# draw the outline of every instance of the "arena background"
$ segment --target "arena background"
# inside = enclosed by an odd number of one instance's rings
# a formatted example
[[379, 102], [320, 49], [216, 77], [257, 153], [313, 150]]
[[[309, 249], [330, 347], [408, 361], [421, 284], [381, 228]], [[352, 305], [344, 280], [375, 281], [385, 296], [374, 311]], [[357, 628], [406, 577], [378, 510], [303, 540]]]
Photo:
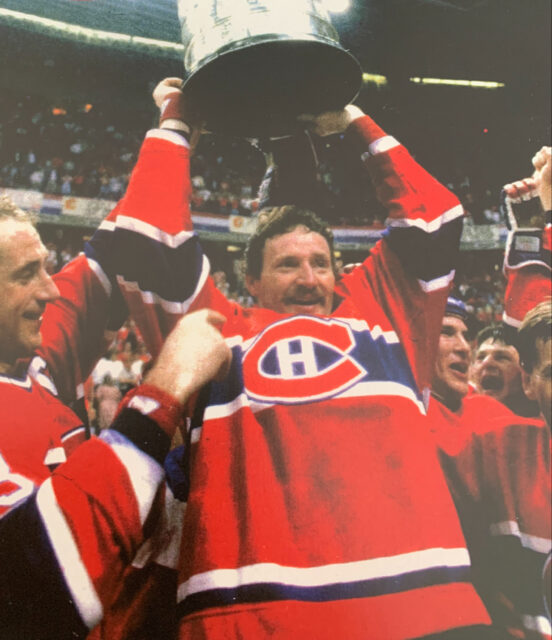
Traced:
[[[543, 144], [550, 144], [550, 109], [551, 9], [549, 0], [352, 0], [349, 10], [331, 15], [344, 47], [354, 52], [366, 76], [356, 102], [409, 148], [423, 165], [458, 193], [470, 214], [463, 239], [463, 259], [457, 282], [460, 292], [474, 308], [482, 323], [500, 317], [503, 286], [500, 271], [506, 229], [496, 210], [501, 184], [531, 173], [530, 158]], [[0, 185], [21, 205], [38, 213], [41, 233], [60, 261], [75, 252], [122, 191], [144, 132], [155, 122], [156, 114], [150, 96], [155, 83], [165, 76], [184, 75], [176, 0], [0, 0]], [[264, 171], [264, 157], [244, 141], [217, 136], [204, 136], [191, 169], [195, 178], [194, 219], [215, 270], [224, 271], [231, 293], [243, 296], [239, 278], [240, 260], [255, 209], [255, 192]], [[357, 168], [340, 155], [339, 140], [330, 140], [318, 149], [323, 166], [327, 167], [325, 182], [336, 203], [329, 215], [343, 263], [358, 260], [381, 233], [382, 213], [369, 190], [360, 194], [353, 187]], [[425, 84], [426, 78], [446, 80], [447, 84]], [[483, 87], [472, 81], [492, 82], [499, 86]]]

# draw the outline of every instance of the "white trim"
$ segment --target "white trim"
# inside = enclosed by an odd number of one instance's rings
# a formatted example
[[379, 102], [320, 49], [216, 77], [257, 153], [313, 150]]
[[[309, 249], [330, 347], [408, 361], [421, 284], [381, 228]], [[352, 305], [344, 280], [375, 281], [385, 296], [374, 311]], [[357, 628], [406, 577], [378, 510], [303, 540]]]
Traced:
[[393, 136], [387, 135], [380, 138], [369, 144], [368, 149], [368, 153], [373, 156], [386, 152], [401, 145]]
[[47, 450], [46, 454], [42, 463], [47, 466], [52, 465], [57, 465], [62, 463], [66, 461], [67, 457], [64, 449], [61, 445]]
[[[111, 283], [109, 279], [98, 262], [90, 258], [86, 257], [87, 262], [92, 272], [96, 275], [107, 295], [109, 297], [111, 296], [112, 288]], [[99, 226], [102, 228], [103, 224]]]
[[[419, 401], [414, 391], [409, 387], [400, 383], [385, 381], [368, 381], [354, 384], [343, 392], [337, 392], [333, 395], [328, 394], [323, 400], [331, 401], [340, 398], [356, 397], [360, 398], [367, 397], [386, 396], [401, 397], [414, 403], [416, 407], [422, 415], [426, 415], [427, 411], [423, 401]], [[309, 404], [312, 400], [311, 396], [305, 397], [304, 402], [297, 398], [292, 402], [285, 398], [268, 398], [264, 401], [250, 397], [246, 390], [233, 400], [225, 404], [211, 405], [206, 408], [204, 414], [204, 423], [210, 420], [225, 418], [233, 415], [243, 408], [249, 408], [254, 414], [272, 407], [277, 404], [292, 405]]]
[[504, 323], [509, 325], [514, 328], [517, 329], [521, 326], [522, 322], [522, 321], [516, 319], [510, 316], [504, 311], [503, 314], [502, 318]]
[[191, 238], [196, 235], [193, 231], [189, 230], [180, 231], [175, 234], [168, 233], [149, 223], [123, 214], [119, 214], [113, 226], [114, 228], [123, 229], [140, 234], [163, 244], [170, 248], [175, 249], [181, 246]]
[[48, 478], [41, 486], [37, 493], [37, 506], [56, 557], [61, 571], [76, 607], [84, 623], [91, 629], [103, 618], [103, 608], [93, 583], [83, 563], [75, 540], [65, 518], [63, 513], [58, 504], [52, 484], [52, 479]]
[[418, 279], [420, 286], [425, 293], [429, 293], [440, 290], [446, 287], [454, 280], [455, 274], [455, 270], [453, 270], [445, 275], [429, 281]]
[[137, 282], [124, 280], [123, 276], [118, 275], [117, 280], [120, 286], [129, 292], [139, 292], [145, 304], [158, 304], [167, 312], [177, 314], [185, 314], [197, 297], [204, 286], [209, 275], [210, 265], [207, 257], [203, 254], [203, 262], [200, 276], [196, 288], [190, 297], [186, 300], [182, 302], [167, 301], [159, 295], [149, 291], [142, 291]]
[[0, 374], [0, 383], [10, 384], [19, 387], [29, 390], [32, 388], [32, 382], [31, 378], [28, 373], [23, 380], [15, 378], [9, 376], [4, 374]]
[[426, 409], [423, 402], [418, 399], [415, 393], [410, 387], [396, 382], [386, 381], [368, 381], [356, 384], [352, 387], [344, 392], [332, 397], [331, 399], [337, 398], [352, 397], [396, 396], [412, 401], [416, 406], [422, 415], [426, 415]]
[[519, 525], [516, 521], [504, 521], [491, 524], [489, 528], [491, 535], [496, 536], [514, 536], [520, 539], [522, 546], [536, 552], [543, 554], [548, 554], [552, 549], [552, 540], [548, 538], [531, 535], [521, 531]]
[[152, 129], [147, 132], [145, 138], [148, 139], [150, 138], [161, 139], [168, 141], [179, 146], [182, 146], [189, 149], [189, 144], [187, 140], [184, 136], [177, 133], [173, 131], [166, 129]]
[[236, 413], [241, 409], [249, 406], [249, 400], [246, 394], [243, 392], [233, 400], [225, 404], [213, 405], [207, 406], [204, 412], [203, 422], [205, 423], [209, 420], [224, 418], [232, 415]]
[[150, 512], [153, 501], [160, 485], [164, 478], [164, 472], [161, 466], [151, 457], [137, 447], [121, 434], [112, 430], [105, 430], [100, 434], [100, 438], [109, 445], [117, 457], [126, 469], [139, 507], [141, 525], [143, 525]]
[[432, 233], [437, 231], [444, 225], [464, 215], [464, 210], [462, 205], [458, 204], [445, 212], [437, 218], [429, 222], [426, 221], [422, 218], [396, 218], [388, 218], [385, 225], [392, 228], [408, 228], [415, 227], [427, 233]]
[[385, 577], [398, 576], [412, 572], [440, 567], [470, 567], [470, 561], [467, 549], [463, 548], [446, 549], [434, 548], [399, 555], [345, 563], [340, 563], [311, 567], [300, 567], [284, 566], [273, 563], [260, 563], [233, 569], [219, 569], [194, 575], [178, 587], [178, 603], [193, 594], [221, 588], [236, 588], [244, 585], [274, 583], [300, 587], [320, 587], [333, 584], [357, 582]]

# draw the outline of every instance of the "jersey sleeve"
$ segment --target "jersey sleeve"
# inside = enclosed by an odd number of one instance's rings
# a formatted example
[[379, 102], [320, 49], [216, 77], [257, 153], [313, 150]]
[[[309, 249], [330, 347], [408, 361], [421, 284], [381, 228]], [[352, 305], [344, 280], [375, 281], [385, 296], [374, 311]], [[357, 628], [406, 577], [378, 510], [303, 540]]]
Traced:
[[[378, 199], [388, 210], [387, 227], [384, 237], [374, 248], [362, 266], [363, 276], [403, 344], [420, 388], [426, 388], [431, 380], [435, 352], [446, 299], [452, 283], [458, 258], [463, 210], [456, 196], [423, 169], [396, 139], [388, 135], [367, 116], [354, 120], [346, 133], [350, 141], [358, 150], [375, 188]], [[357, 291], [355, 297], [362, 298], [362, 291]]]
[[195, 309], [209, 306], [225, 312], [228, 303], [209, 278], [210, 265], [193, 230], [189, 205], [191, 190], [189, 174], [189, 144], [185, 137], [176, 132], [163, 129], [148, 132], [129, 182], [126, 194], [108, 218], [99, 228], [86, 249], [87, 257], [97, 262], [121, 292], [127, 307], [135, 321], [151, 354], [157, 355], [164, 339], [181, 315]]
[[162, 511], [164, 498], [162, 462], [169, 449], [171, 437], [180, 419], [182, 408], [168, 396], [145, 385], [134, 390], [127, 398], [111, 429], [79, 446], [65, 463], [58, 466], [30, 497], [8, 512], [0, 521], [0, 636], [57, 639], [85, 637], [102, 619], [119, 589], [122, 577], [146, 539], [152, 535]]

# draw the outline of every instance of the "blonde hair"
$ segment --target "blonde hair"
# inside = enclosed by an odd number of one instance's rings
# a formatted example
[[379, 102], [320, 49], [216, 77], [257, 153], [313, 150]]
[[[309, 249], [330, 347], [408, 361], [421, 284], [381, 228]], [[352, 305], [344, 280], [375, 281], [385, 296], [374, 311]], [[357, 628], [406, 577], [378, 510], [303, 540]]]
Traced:
[[0, 195], [0, 221], [11, 219], [21, 222], [29, 223], [34, 226], [36, 222], [36, 219], [34, 215], [25, 211], [16, 205], [14, 203], [7, 195]]

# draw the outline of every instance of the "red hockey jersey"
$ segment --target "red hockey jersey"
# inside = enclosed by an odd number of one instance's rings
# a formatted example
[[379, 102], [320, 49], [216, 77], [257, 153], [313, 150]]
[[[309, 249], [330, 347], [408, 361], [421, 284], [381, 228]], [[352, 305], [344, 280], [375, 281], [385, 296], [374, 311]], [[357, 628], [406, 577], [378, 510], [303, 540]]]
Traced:
[[487, 414], [484, 426], [463, 439], [455, 451], [449, 438], [442, 457], [455, 498], [472, 555], [475, 581], [493, 618], [493, 622], [501, 638], [524, 638], [528, 640], [549, 640], [552, 632], [550, 617], [550, 564], [552, 544], [551, 505], [550, 429], [545, 423], [521, 418], [504, 409], [491, 417]]
[[[119, 219], [133, 218], [125, 230], [141, 229], [160, 254], [153, 264], [121, 257], [118, 281], [143, 334], [155, 342], [155, 322], [170, 324], [179, 314], [210, 305], [228, 316], [223, 330], [234, 352], [231, 370], [225, 381], [212, 384], [201, 397], [190, 431], [185, 467], [189, 472], [189, 493], [183, 532], [179, 588], [180, 638], [318, 638], [410, 638], [490, 621], [470, 581], [470, 562], [461, 528], [426, 422], [425, 399], [446, 298], [453, 273], [463, 212], [455, 197], [418, 166], [404, 148], [366, 117], [353, 123], [346, 135], [360, 147], [379, 196], [389, 210], [389, 232], [363, 265], [342, 280], [336, 291], [336, 309], [330, 317], [285, 316], [263, 309], [243, 309], [225, 299], [208, 278], [208, 264], [187, 217], [189, 190], [186, 159], [177, 149], [159, 139], [146, 140], [127, 196], [118, 209]], [[146, 223], [150, 208], [163, 207], [162, 229], [154, 229]], [[151, 272], [159, 268], [180, 275], [155, 288]]]
[[[128, 312], [118, 290], [118, 258], [124, 254], [130, 257], [125, 265], [131, 270], [137, 261], [153, 265], [157, 255], [144, 234], [154, 228], [161, 211], [153, 207], [140, 228], [128, 230], [136, 222], [127, 216], [117, 219], [117, 207], [75, 260], [54, 277], [62, 297], [46, 307], [42, 328], [43, 346], [19, 378], [0, 376], [3, 417], [0, 435], [0, 638], [60, 639], [83, 637], [96, 626], [93, 637], [114, 640], [118, 638], [147, 639], [167, 636], [174, 627], [177, 560], [183, 507], [164, 486], [163, 461], [169, 447], [168, 431], [174, 431], [179, 419], [168, 398], [154, 399], [164, 412], [142, 414], [143, 403], [122, 413], [114, 429], [74, 450], [86, 438], [82, 422], [67, 405], [82, 396], [82, 385], [105, 346], [105, 329], [116, 328]], [[150, 143], [157, 136], [187, 159], [187, 143], [182, 137], [155, 130], [149, 137]], [[169, 326], [155, 324], [155, 340], [149, 340], [150, 350], [155, 354]], [[155, 287], [163, 284], [167, 273], [159, 271], [149, 279]]]

